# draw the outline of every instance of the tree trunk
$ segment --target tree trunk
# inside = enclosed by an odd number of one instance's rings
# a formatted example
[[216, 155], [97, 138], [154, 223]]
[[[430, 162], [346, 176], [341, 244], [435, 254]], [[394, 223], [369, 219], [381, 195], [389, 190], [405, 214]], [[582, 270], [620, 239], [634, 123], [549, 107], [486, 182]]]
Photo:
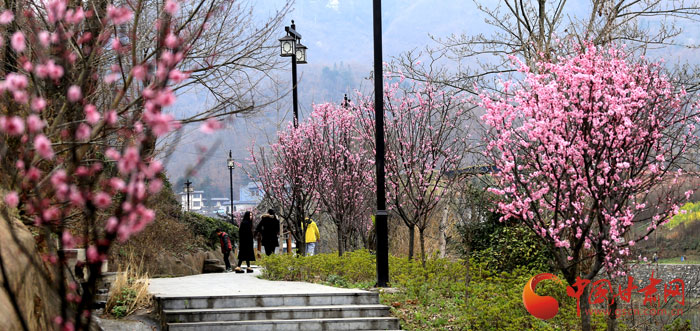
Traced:
[[590, 320], [590, 313], [589, 308], [590, 310], [589, 297], [589, 286], [586, 286], [580, 298], [580, 308], [581, 330], [584, 331], [592, 331]]
[[618, 305], [618, 301], [614, 298], [612, 293], [608, 293], [608, 300], [612, 300], [613, 303], [609, 306], [609, 312], [607, 322], [607, 331], [615, 331], [617, 323], [617, 319], [616, 310]]
[[424, 228], [419, 228], [419, 235], [421, 254], [421, 260], [423, 268], [425, 268], [426, 260], [425, 254], [424, 235]]
[[445, 233], [447, 225], [448, 209], [448, 203], [446, 203], [443, 211], [443, 215], [440, 221], [439, 226], [438, 240], [439, 250], [439, 258], [445, 258], [446, 252], [446, 237]]
[[409, 231], [409, 245], [408, 260], [412, 260], [413, 259], [414, 251], [415, 230], [415, 225], [410, 225], [409, 227], [408, 225]]
[[470, 268], [470, 242], [471, 238], [470, 233], [466, 233], [465, 254], [465, 265], [466, 269], [465, 282], [465, 306], [469, 298], [469, 287], [471, 279]]
[[345, 245], [343, 231], [342, 231], [339, 226], [337, 229], [338, 235], [337, 234], [338, 248], [338, 252], [339, 256], [342, 256], [345, 250]]

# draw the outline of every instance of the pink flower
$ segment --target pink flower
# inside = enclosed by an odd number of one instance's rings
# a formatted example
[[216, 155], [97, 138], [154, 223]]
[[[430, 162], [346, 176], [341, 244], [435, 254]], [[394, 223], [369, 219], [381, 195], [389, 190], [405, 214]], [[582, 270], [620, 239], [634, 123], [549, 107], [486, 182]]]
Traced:
[[166, 88], [158, 92], [157, 93], [154, 101], [159, 105], [163, 107], [166, 107], [172, 105], [175, 101], [176, 98], [174, 94], [171, 90]]
[[46, 6], [48, 14], [48, 19], [50, 23], [55, 23], [60, 20], [64, 18], [65, 12], [66, 14], [67, 5], [65, 0], [54, 0], [48, 2]]
[[80, 123], [77, 129], [76, 130], [75, 136], [78, 141], [87, 141], [90, 137], [91, 133], [91, 129], [88, 125], [84, 123]]
[[126, 186], [125, 182], [121, 179], [117, 177], [114, 177], [109, 180], [109, 185], [116, 191], [122, 191]]
[[35, 136], [34, 142], [34, 146], [37, 152], [42, 158], [47, 159], [53, 159], [54, 153], [52, 149], [50, 140], [42, 134]]
[[105, 152], [105, 156], [106, 156], [111, 159], [116, 161], [120, 159], [121, 157], [121, 155], [116, 149], [112, 148], [108, 148]]
[[81, 88], [75, 85], [73, 85], [69, 87], [67, 95], [68, 96], [68, 100], [72, 102], [76, 102], [79, 101], [82, 97]]
[[136, 80], [143, 81], [146, 77], [147, 73], [147, 69], [146, 65], [138, 65], [134, 67], [133, 67], [131, 71], [131, 73]]
[[164, 7], [164, 10], [171, 16], [172, 16], [176, 15], [179, 10], [179, 4], [174, 0], [166, 0]]
[[114, 110], [110, 110], [112, 111], [108, 111], [105, 115], [105, 123], [109, 125], [113, 125], [117, 123], [117, 112]]
[[118, 168], [121, 174], [125, 174], [129, 173], [137, 167], [139, 160], [139, 150], [135, 147], [132, 146], [127, 148], [124, 154], [118, 162]]
[[50, 40], [50, 36], [49, 32], [44, 30], [45, 31], [40, 31], [38, 34], [39, 41], [40, 43], [43, 47], [47, 47], [50, 46], [51, 41]]
[[115, 7], [112, 5], [107, 5], [107, 14], [108, 18], [112, 21], [112, 23], [116, 25], [120, 25], [125, 23], [131, 20], [133, 13], [131, 10], [125, 7]]
[[163, 184], [162, 180], [158, 179], [153, 179], [149, 184], [149, 185], [148, 189], [149, 193], [154, 194], [158, 193], [161, 189], [163, 185]]
[[170, 79], [176, 84], [180, 83], [181, 82], [189, 77], [189, 73], [184, 73], [178, 70], [175, 69], [169, 72], [169, 79]]
[[10, 191], [5, 195], [4, 200], [7, 205], [14, 208], [15, 207], [17, 206], [19, 202], [19, 198], [17, 193], [13, 191]]
[[211, 118], [206, 121], [200, 126], [200, 131], [206, 134], [210, 134], [222, 128], [223, 124], [219, 121], [215, 119]]
[[171, 32], [166, 37], [164, 41], [167, 48], [174, 49], [179, 45], [179, 40], [177, 36]]
[[92, 200], [95, 205], [96, 206], [100, 209], [104, 209], [110, 206], [112, 201], [110, 195], [104, 192], [98, 192], [93, 198]]
[[84, 108], [86, 119], [89, 124], [93, 124], [97, 123], [100, 119], [100, 115], [97, 110], [96, 106], [92, 104], [87, 104]]
[[47, 105], [46, 100], [40, 97], [38, 97], [33, 99], [31, 105], [31, 109], [36, 112], [41, 112], [46, 106]]
[[25, 49], [26, 48], [24, 35], [21, 31], [17, 31], [12, 35], [11, 40], [11, 45], [14, 50], [18, 53], [22, 53]]
[[32, 114], [27, 117], [27, 126], [30, 132], [34, 133], [39, 131], [43, 129], [44, 125], [43, 119], [42, 121], [41, 118], [35, 114]]
[[109, 218], [106, 223], [105, 228], [107, 231], [108, 232], [112, 233], [116, 231], [118, 225], [118, 221], [116, 217], [113, 216]]
[[6, 75], [5, 86], [12, 91], [22, 90], [27, 88], [28, 84], [28, 80], [26, 76], [17, 73], [11, 72]]
[[5, 25], [6, 25], [13, 21], [14, 17], [13, 13], [9, 10], [4, 10], [0, 16], [0, 24]]
[[96, 263], [100, 261], [100, 254], [99, 254], [97, 249], [94, 245], [90, 245], [87, 250], [86, 252], [86, 256], [89, 263]]
[[18, 136], [24, 133], [24, 131], [25, 127], [24, 122], [21, 118], [17, 116], [13, 116], [13, 117], [6, 119], [5, 123], [4, 128], [0, 128], [4, 130], [8, 135], [13, 135]]
[[73, 237], [69, 231], [64, 231], [62, 235], [62, 242], [64, 247], [62, 248], [67, 249], [71, 249], [74, 247], [75, 243], [75, 241]]

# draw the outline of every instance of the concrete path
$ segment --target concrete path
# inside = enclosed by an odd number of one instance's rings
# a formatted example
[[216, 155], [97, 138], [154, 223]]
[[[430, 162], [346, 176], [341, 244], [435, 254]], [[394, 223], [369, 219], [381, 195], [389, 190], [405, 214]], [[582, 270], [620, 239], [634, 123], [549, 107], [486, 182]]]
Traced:
[[279, 281], [271, 281], [258, 278], [261, 271], [253, 266], [256, 272], [239, 274], [233, 272], [227, 273], [203, 274], [171, 278], [155, 278], [150, 280], [149, 292], [160, 297], [203, 296], [220, 296], [286, 294], [331, 293], [368, 293], [368, 291], [340, 288], [303, 282]]

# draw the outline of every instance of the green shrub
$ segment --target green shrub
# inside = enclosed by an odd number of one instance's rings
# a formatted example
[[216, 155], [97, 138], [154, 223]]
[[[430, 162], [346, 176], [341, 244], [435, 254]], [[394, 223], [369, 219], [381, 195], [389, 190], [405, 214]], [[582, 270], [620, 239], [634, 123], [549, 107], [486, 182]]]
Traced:
[[192, 212], [187, 212], [183, 214], [183, 222], [189, 226], [196, 235], [206, 238], [206, 245], [211, 249], [219, 249], [220, 245], [219, 239], [216, 235], [215, 230], [219, 228], [223, 229], [230, 237], [232, 244], [235, 246], [238, 241], [238, 227], [224, 220], [205, 216]]

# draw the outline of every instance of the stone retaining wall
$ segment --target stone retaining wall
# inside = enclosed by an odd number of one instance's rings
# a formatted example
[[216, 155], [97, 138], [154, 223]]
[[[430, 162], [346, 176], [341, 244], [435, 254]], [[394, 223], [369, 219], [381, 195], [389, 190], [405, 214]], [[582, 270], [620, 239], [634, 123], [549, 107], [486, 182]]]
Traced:
[[632, 269], [631, 274], [638, 286], [642, 287], [648, 285], [653, 270], [654, 278], [663, 280], [656, 288], [663, 293], [663, 284], [678, 278], [683, 280], [685, 285], [685, 297], [696, 298], [700, 297], [700, 265], [684, 264], [641, 264], [635, 265]]

